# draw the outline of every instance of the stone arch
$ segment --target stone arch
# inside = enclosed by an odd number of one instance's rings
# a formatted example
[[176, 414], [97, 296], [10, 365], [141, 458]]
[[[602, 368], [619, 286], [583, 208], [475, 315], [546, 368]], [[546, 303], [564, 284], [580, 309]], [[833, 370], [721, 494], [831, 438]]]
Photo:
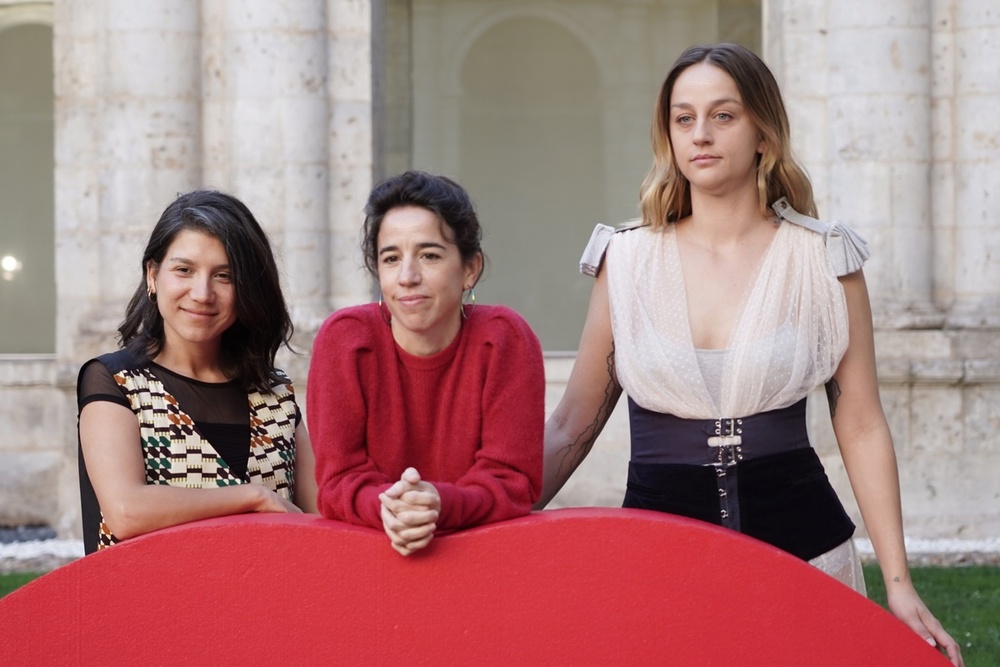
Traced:
[[0, 337], [0, 353], [29, 354], [50, 354], [55, 352], [56, 298], [55, 271], [54, 152], [54, 111], [51, 4], [25, 3], [0, 8], [0, 60], [20, 63], [16, 68], [5, 68], [0, 74], [0, 88], [5, 92], [0, 103], [0, 310], [5, 321], [18, 323], [16, 327], [5, 327]]
[[509, 304], [524, 315], [539, 334], [547, 350], [575, 349], [589, 294], [589, 286], [576, 275], [575, 267], [588, 230], [605, 215], [602, 73], [589, 48], [578, 36], [547, 16], [521, 14], [493, 23], [472, 42], [459, 61], [461, 95], [458, 99], [458, 173], [477, 201], [486, 232], [485, 248], [495, 263], [481, 290], [487, 301]]
[[51, 1], [45, 2], [34, 1], [16, 3], [5, 6], [0, 6], [0, 32], [11, 27], [31, 24], [53, 26], [53, 9]]

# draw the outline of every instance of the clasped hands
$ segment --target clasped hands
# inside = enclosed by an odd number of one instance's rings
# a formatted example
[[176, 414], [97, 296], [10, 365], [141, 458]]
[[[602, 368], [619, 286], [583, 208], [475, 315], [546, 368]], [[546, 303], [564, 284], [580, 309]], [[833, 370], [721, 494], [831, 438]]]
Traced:
[[400, 480], [378, 496], [381, 504], [380, 512], [384, 529], [390, 540], [392, 547], [401, 554], [406, 556], [427, 546], [433, 538], [441, 508], [441, 498], [436, 488], [428, 482], [421, 480], [419, 472], [415, 468], [409, 467], [402, 473]]

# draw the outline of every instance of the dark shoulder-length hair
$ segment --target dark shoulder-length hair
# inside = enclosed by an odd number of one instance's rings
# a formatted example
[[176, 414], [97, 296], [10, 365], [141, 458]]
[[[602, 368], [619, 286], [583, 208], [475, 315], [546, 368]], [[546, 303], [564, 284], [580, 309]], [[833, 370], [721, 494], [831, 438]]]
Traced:
[[221, 347], [223, 370], [231, 377], [239, 381], [246, 390], [266, 390], [283, 380], [274, 367], [275, 354], [283, 344], [290, 348], [293, 325], [281, 290], [278, 271], [267, 235], [246, 205], [234, 196], [214, 190], [201, 189], [180, 195], [167, 206], [153, 229], [142, 257], [140, 281], [127, 306], [124, 320], [118, 328], [121, 345], [137, 354], [153, 358], [161, 351], [165, 342], [163, 320], [156, 304], [147, 295], [146, 269], [159, 265], [177, 234], [183, 230], [194, 230], [217, 238], [223, 245], [229, 262], [237, 319], [223, 334]]
[[447, 227], [463, 261], [467, 263], [473, 261], [477, 255], [485, 256], [481, 248], [482, 229], [471, 198], [465, 189], [450, 178], [415, 170], [410, 170], [382, 181], [372, 189], [365, 207], [365, 219], [362, 231], [362, 250], [365, 267], [372, 277], [377, 278], [378, 252], [378, 234], [385, 215], [394, 208], [413, 206], [424, 208], [434, 213]]
[[770, 204], [782, 197], [787, 197], [793, 209], [813, 216], [817, 215], [812, 186], [804, 170], [795, 159], [791, 150], [789, 122], [778, 84], [768, 66], [751, 50], [736, 44], [724, 43], [690, 47], [682, 53], [672, 67], [662, 85], [656, 102], [651, 132], [654, 162], [641, 187], [640, 206], [644, 222], [654, 227], [691, 215], [691, 200], [689, 184], [678, 168], [670, 139], [671, 97], [676, 80], [687, 68], [703, 62], [716, 66], [731, 76], [739, 91], [742, 101], [764, 144], [764, 149], [758, 160], [757, 185], [760, 213], [765, 215]]

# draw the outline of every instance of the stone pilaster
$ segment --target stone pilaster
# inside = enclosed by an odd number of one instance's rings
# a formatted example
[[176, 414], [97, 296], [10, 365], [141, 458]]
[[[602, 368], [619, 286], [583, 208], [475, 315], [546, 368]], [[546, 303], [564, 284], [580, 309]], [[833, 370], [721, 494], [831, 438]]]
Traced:
[[325, 8], [322, 0], [287, 3], [249, 3], [224, 0], [205, 0], [202, 5], [202, 100], [204, 183], [233, 193], [247, 203], [270, 236], [283, 274], [286, 299], [296, 325], [313, 332], [327, 313], [326, 299], [330, 278], [324, 229], [328, 197]]
[[830, 170], [828, 215], [848, 221], [866, 236], [875, 251], [866, 269], [877, 327], [922, 328], [940, 326], [944, 317], [933, 303], [932, 243], [930, 181], [931, 141], [930, 1], [892, 0], [875, 4], [859, 1], [831, 2], [827, 4], [829, 101], [827, 111]]
[[373, 114], [372, 109], [372, 16], [370, 0], [326, 0], [327, 26], [327, 87], [330, 111], [326, 132], [329, 138], [327, 156], [330, 172], [329, 210], [326, 222], [330, 240], [329, 253], [326, 258], [332, 272], [327, 301], [330, 310], [371, 300], [372, 291], [370, 282], [362, 267], [359, 245], [364, 205], [372, 185]]
[[114, 347], [113, 333], [122, 316], [125, 301], [141, 280], [141, 253], [148, 235], [164, 206], [178, 192], [194, 186], [200, 170], [197, 51], [199, 26], [196, 0], [164, 4], [153, 1], [86, 0], [81, 2], [55, 4], [56, 188], [58, 317], [57, 346], [60, 356], [78, 361], [102, 349]]
[[1000, 13], [995, 3], [978, 0], [959, 0], [950, 4], [953, 24], [953, 42], [958, 46], [951, 57], [954, 66], [953, 129], [954, 208], [953, 213], [953, 304], [948, 315], [948, 325], [964, 328], [1000, 327], [1000, 213], [1000, 128], [994, 120], [1000, 113], [1000, 89], [997, 85], [996, 63], [1000, 61]]

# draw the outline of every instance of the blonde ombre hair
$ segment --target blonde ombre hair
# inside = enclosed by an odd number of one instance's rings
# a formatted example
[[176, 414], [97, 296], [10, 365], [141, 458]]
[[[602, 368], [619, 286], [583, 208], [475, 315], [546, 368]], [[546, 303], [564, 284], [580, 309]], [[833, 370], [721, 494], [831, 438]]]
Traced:
[[791, 206], [797, 211], [816, 217], [817, 213], [811, 184], [805, 172], [792, 155], [789, 123], [778, 85], [767, 65], [749, 49], [736, 44], [723, 43], [712, 45], [690, 47], [677, 59], [663, 83], [656, 102], [651, 131], [654, 162], [641, 187], [640, 206], [643, 222], [655, 228], [691, 215], [691, 199], [688, 181], [681, 173], [676, 163], [669, 135], [671, 96], [676, 79], [690, 66], [705, 62], [720, 68], [733, 78], [752, 121], [759, 131], [764, 144], [764, 149], [757, 161], [757, 188], [761, 214], [766, 215], [769, 205], [781, 197], [787, 197]]

